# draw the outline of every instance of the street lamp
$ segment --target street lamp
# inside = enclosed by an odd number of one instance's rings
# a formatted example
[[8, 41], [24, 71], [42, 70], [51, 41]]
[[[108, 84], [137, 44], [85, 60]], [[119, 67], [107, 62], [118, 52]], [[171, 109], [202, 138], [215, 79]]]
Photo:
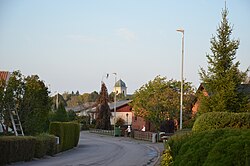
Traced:
[[181, 90], [180, 105], [180, 130], [182, 130], [182, 117], [183, 101], [183, 67], [184, 51], [184, 29], [177, 29], [177, 31], [182, 33], [182, 51], [181, 66]]
[[112, 73], [115, 75], [115, 79], [114, 90], [115, 91], [114, 96], [114, 137], [115, 135], [115, 129], [116, 115], [116, 84], [115, 86], [116, 82], [117, 77], [116, 79], [117, 76], [117, 73]]

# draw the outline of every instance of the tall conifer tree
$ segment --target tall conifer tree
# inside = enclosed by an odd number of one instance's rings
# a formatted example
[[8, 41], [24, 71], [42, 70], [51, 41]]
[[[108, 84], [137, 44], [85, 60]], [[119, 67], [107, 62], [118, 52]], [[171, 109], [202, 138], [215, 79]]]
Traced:
[[98, 106], [96, 107], [97, 115], [96, 124], [96, 128], [102, 129], [106, 129], [105, 130], [112, 128], [111, 127], [110, 119], [111, 113], [108, 103], [108, 94], [106, 86], [104, 83], [102, 83], [101, 90], [98, 102]]
[[212, 55], [206, 55], [208, 62], [208, 69], [207, 73], [202, 67], [199, 73], [206, 90], [208, 91], [209, 95], [208, 97], [201, 97], [201, 104], [199, 111], [204, 112], [218, 111], [237, 112], [241, 112], [245, 110], [246, 104], [246, 98], [238, 90], [240, 85], [244, 80], [248, 71], [244, 72], [240, 72], [238, 68], [240, 64], [239, 61], [234, 62], [236, 58], [236, 52], [239, 46], [239, 40], [232, 39], [230, 38], [233, 29], [228, 21], [228, 11], [225, 6], [225, 8], [222, 12], [222, 20], [217, 30], [216, 36], [213, 36], [210, 42], [211, 46]]

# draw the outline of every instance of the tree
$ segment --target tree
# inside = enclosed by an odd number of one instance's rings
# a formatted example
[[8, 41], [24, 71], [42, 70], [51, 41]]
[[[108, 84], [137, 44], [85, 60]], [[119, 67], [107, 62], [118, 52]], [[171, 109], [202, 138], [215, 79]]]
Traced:
[[99, 96], [98, 92], [94, 91], [91, 93], [90, 93], [88, 101], [91, 102], [96, 102], [99, 97]]
[[111, 113], [108, 103], [108, 94], [106, 86], [103, 82], [101, 88], [100, 96], [98, 100], [98, 106], [96, 108], [97, 113], [96, 124], [96, 128], [102, 129], [106, 129], [105, 130], [112, 128], [111, 127], [110, 119]]
[[73, 121], [77, 119], [77, 115], [76, 114], [73, 110], [70, 110], [67, 112], [68, 116], [68, 121]]
[[63, 103], [60, 103], [58, 107], [58, 108], [54, 114], [52, 114], [52, 118], [51, 121], [66, 122], [69, 120], [67, 111], [66, 110]]
[[216, 36], [213, 36], [210, 42], [211, 46], [212, 55], [207, 54], [206, 56], [208, 60], [208, 69], [207, 73], [202, 67], [199, 73], [202, 81], [206, 85], [206, 89], [210, 95], [201, 97], [201, 103], [200, 107], [199, 112], [222, 111], [235, 112], [241, 112], [245, 110], [247, 105], [247, 101], [246, 97], [237, 90], [239, 86], [245, 79], [246, 75], [248, 71], [244, 72], [240, 72], [238, 68], [240, 64], [239, 61], [233, 63], [236, 58], [236, 52], [239, 46], [239, 40], [231, 39], [232, 30], [233, 30], [229, 23], [227, 18], [228, 14], [228, 10], [224, 9], [222, 12], [222, 20], [217, 30]]
[[[135, 114], [136, 115], [142, 117], [147, 120], [151, 121], [155, 125], [158, 130], [161, 123], [168, 118], [173, 119], [178, 119], [179, 117], [180, 94], [180, 81], [171, 80], [167, 81], [165, 77], [157, 76], [153, 81], [149, 81], [147, 84], [143, 85], [140, 89], [136, 91], [133, 97], [133, 101], [131, 105]], [[191, 87], [191, 83], [184, 83], [184, 107], [183, 116], [189, 111], [190, 113], [190, 103], [191, 97], [189, 96], [193, 94], [193, 88]]]
[[51, 101], [49, 96], [49, 92], [43, 81], [39, 79], [38, 75], [33, 75], [26, 78], [25, 77], [24, 92], [22, 106], [20, 111], [20, 115], [22, 123], [22, 124], [25, 134], [32, 135], [34, 135], [38, 133], [44, 132], [48, 129], [47, 122], [49, 114], [49, 112], [51, 108]]
[[23, 76], [20, 71], [14, 71], [11, 75], [9, 79], [8, 83], [1, 83], [0, 101], [1, 113], [2, 114], [4, 118], [4, 122], [5, 128], [3, 127], [4, 134], [8, 132], [8, 128], [11, 126], [10, 113], [10, 112], [15, 110], [18, 111], [20, 110], [20, 106], [21, 106], [24, 89], [23, 90], [24, 83]]

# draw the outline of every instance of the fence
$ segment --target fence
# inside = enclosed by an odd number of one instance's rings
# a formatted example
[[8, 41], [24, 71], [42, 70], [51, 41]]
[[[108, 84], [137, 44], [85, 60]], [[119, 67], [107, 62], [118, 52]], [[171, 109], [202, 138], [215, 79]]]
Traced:
[[106, 135], [112, 135], [110, 136], [114, 135], [114, 130], [109, 130], [95, 129], [89, 129], [90, 134], [91, 133], [94, 133]]
[[134, 138], [136, 139], [148, 141], [152, 141], [153, 140], [152, 137], [155, 136], [156, 136], [156, 134], [152, 132], [148, 132], [138, 131], [134, 131]]

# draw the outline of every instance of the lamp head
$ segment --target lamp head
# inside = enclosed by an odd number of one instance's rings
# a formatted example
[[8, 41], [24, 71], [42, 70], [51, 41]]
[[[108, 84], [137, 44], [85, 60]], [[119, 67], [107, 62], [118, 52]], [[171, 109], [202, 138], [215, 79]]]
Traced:
[[184, 33], [184, 29], [177, 29], [176, 31], [183, 33]]

